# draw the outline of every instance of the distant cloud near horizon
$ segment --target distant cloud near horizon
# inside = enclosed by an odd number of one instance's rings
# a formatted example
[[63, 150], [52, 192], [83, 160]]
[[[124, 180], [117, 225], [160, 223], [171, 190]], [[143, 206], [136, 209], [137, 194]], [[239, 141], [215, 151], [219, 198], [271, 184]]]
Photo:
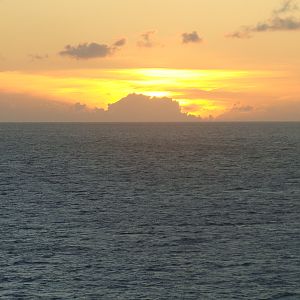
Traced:
[[115, 121], [126, 122], [178, 122], [201, 121], [201, 118], [188, 115], [182, 112], [180, 106], [178, 102], [170, 98], [165, 97], [163, 98], [152, 97], [141, 94], [129, 94], [129, 95], [112, 104], [108, 105], [107, 115], [109, 120]]
[[300, 103], [299, 98], [286, 98], [284, 102], [278, 103], [269, 104], [265, 104], [261, 106], [255, 106], [244, 104], [238, 102], [222, 114], [216, 117], [215, 121], [247, 121], [251, 122], [255, 121], [262, 122], [260, 121], [283, 122], [300, 122], [300, 113], [299, 115], [300, 108]]
[[76, 46], [73, 46], [69, 45], [65, 46], [64, 50], [60, 51], [59, 54], [61, 56], [67, 56], [78, 59], [83, 59], [103, 58], [111, 55], [115, 53], [115, 51], [119, 49], [125, 45], [126, 44], [126, 40], [127, 39], [123, 38], [119, 40], [118, 40], [111, 46], [110, 46], [106, 44], [99, 44], [94, 42], [90, 43], [83, 43]]
[[[153, 98], [140, 94], [131, 94], [110, 105], [107, 110], [99, 108], [90, 109], [84, 104], [78, 102], [73, 104], [68, 104], [53, 100], [22, 94], [13, 94], [0, 91], [0, 122], [197, 122], [203, 120], [199, 117], [194, 117], [182, 112], [178, 102], [168, 98]], [[265, 105], [258, 107], [254, 107], [248, 104], [238, 102], [222, 114], [213, 119], [217, 121], [300, 121], [300, 103], [298, 98], [292, 98], [280, 103]]]
[[203, 40], [199, 35], [196, 30], [192, 32], [188, 33], [187, 32], [182, 34], [182, 42], [183, 44], [194, 43], [201, 43]]
[[293, 31], [300, 30], [300, 19], [292, 15], [286, 15], [289, 13], [300, 10], [295, 0], [285, 0], [282, 4], [278, 9], [273, 10], [272, 16], [266, 21], [260, 22], [253, 26], [244, 26], [239, 30], [230, 33], [226, 35], [226, 37], [233, 38], [243, 39], [247, 38], [251, 38], [253, 33], [265, 32], [280, 31]]
[[250, 112], [254, 110], [254, 107], [249, 105], [240, 106], [239, 104], [235, 104], [232, 109], [231, 111], [234, 112], [246, 113]]
[[116, 102], [109, 105], [107, 110], [99, 108], [90, 109], [84, 104], [78, 102], [74, 104], [69, 104], [47, 99], [43, 99], [27, 95], [4, 93], [0, 92], [0, 122], [192, 122], [201, 121], [201, 118], [188, 115], [182, 112], [178, 102], [169, 98], [161, 98], [151, 97], [141, 94], [130, 94]]

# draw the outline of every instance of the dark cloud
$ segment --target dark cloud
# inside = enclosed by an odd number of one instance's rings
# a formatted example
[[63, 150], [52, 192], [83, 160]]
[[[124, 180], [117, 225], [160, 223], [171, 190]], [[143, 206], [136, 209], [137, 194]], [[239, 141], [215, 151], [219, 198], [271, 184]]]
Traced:
[[59, 55], [63, 56], [67, 56], [78, 59], [84, 59], [103, 58], [111, 55], [115, 53], [115, 51], [122, 47], [126, 44], [126, 39], [121, 39], [117, 41], [111, 46], [110, 46], [106, 44], [99, 44], [94, 42], [92, 43], [83, 43], [76, 46], [73, 46], [69, 45], [65, 46], [64, 50], [59, 52]]
[[149, 31], [140, 35], [140, 38], [137, 44], [139, 47], [143, 47], [150, 48], [155, 46], [156, 44], [154, 40], [153, 41], [153, 37], [155, 33], [155, 31]]
[[196, 31], [194, 31], [190, 33], [183, 33], [182, 36], [182, 43], [186, 44], [189, 43], [199, 43], [203, 41], [201, 37], [200, 37]]
[[127, 39], [123, 38], [117, 41], [113, 44], [115, 48], [116, 47], [121, 47], [125, 46], [126, 42], [126, 40]]
[[181, 112], [181, 109], [178, 103], [170, 98], [158, 98], [154, 97], [152, 98], [148, 96], [140, 94], [131, 94], [115, 103], [109, 105], [107, 112], [108, 119], [113, 121], [128, 122], [177, 122], [200, 121], [200, 118], [193, 117]]
[[264, 32], [281, 31], [291, 31], [300, 30], [300, 19], [292, 15], [286, 15], [288, 13], [298, 10], [298, 7], [294, 0], [285, 0], [279, 9], [274, 10], [272, 15], [267, 21], [257, 23], [255, 26], [244, 26], [239, 30], [228, 34], [225, 36], [232, 38], [236, 38], [240, 39], [251, 38], [254, 33]]
[[112, 49], [108, 45], [102, 44], [93, 43], [87, 44], [89, 43], [83, 43], [85, 44], [80, 44], [77, 46], [73, 46], [69, 45], [65, 46], [65, 49], [58, 53], [62, 56], [67, 56], [72, 57], [78, 59], [88, 59], [108, 56], [112, 54]]
[[85, 104], [78, 103], [70, 104], [63, 103], [56, 101], [34, 97], [27, 95], [0, 93], [0, 122], [82, 122], [181, 122], [200, 121], [201, 119], [182, 113], [179, 103], [169, 98], [153, 98], [143, 95], [131, 94], [115, 103], [109, 105], [107, 110], [97, 108], [93, 109], [88, 108]]

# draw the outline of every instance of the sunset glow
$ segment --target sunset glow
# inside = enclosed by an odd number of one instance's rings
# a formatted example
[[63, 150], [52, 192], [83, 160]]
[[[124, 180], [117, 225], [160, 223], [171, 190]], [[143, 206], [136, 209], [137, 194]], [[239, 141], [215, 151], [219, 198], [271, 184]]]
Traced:
[[0, 107], [4, 110], [15, 109], [10, 113], [13, 120], [18, 107], [21, 116], [24, 102], [20, 100], [13, 104], [6, 100], [7, 96], [30, 99], [40, 108], [28, 106], [29, 111], [37, 111], [47, 102], [48, 107], [57, 103], [69, 105], [70, 110], [76, 104], [88, 111], [97, 108], [107, 110], [109, 105], [131, 94], [142, 94], [149, 97], [174, 99], [180, 105], [179, 109], [184, 113], [211, 120], [299, 120], [295, 112], [300, 109], [300, 62], [299, 57], [300, 7], [297, 0], [254, 0], [248, 3], [246, 9], [243, 1], [229, 0], [224, 2], [218, 0], [202, 1], [187, 0], [185, 4], [178, 0], [127, 1], [77, 0], [46, 1], [32, 0], [25, 1], [13, 0], [0, 1], [0, 33], [2, 37], [2, 45], [0, 51]]
[[[169, 97], [178, 101], [182, 107], [182, 110], [190, 114], [206, 116], [216, 116], [226, 110], [228, 104], [222, 102], [222, 94], [226, 95], [226, 92], [232, 91], [249, 92], [257, 90], [261, 84], [257, 81], [258, 77], [267, 79], [275, 75], [269, 72], [255, 71], [209, 70], [154, 69], [153, 67], [147, 69], [115, 69], [68, 71], [56, 71], [38, 73], [34, 72], [29, 73], [19, 72], [4, 72], [0, 73], [0, 87], [1, 91], [23, 93], [70, 103], [78, 103], [85, 104], [91, 108], [97, 107], [106, 109], [108, 104], [116, 101], [130, 93], [144, 94], [153, 97]], [[219, 96], [214, 95], [214, 91], [219, 91]], [[201, 92], [205, 95], [200, 96]]]

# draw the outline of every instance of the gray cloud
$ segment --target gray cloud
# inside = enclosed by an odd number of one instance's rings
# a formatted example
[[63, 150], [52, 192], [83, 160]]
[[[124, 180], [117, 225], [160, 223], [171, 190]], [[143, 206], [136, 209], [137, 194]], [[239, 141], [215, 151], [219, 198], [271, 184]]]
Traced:
[[245, 26], [241, 27], [241, 29], [231, 33], [227, 34], [226, 37], [242, 39], [248, 38], [252, 37], [253, 33], [265, 32], [280, 31], [291, 31], [300, 30], [300, 19], [292, 15], [286, 15], [288, 13], [298, 10], [298, 6], [294, 0], [284, 0], [280, 8], [274, 10], [272, 15], [267, 21], [260, 22], [253, 26]]
[[120, 100], [114, 103], [109, 105], [107, 110], [97, 108], [93, 109], [88, 108], [85, 104], [78, 103], [72, 104], [63, 103], [56, 101], [34, 97], [27, 95], [0, 93], [0, 122], [91, 122], [179, 122], [200, 121], [201, 119], [182, 113], [179, 103], [169, 98], [153, 98], [143, 95], [131, 94]]
[[281, 6], [277, 9], [276, 8], [273, 12], [275, 15], [284, 13], [288, 13], [289, 12], [298, 10], [299, 8], [295, 0], [286, 0], [282, 2]]
[[65, 46], [64, 50], [59, 52], [59, 55], [63, 56], [67, 56], [78, 59], [84, 59], [103, 58], [111, 55], [115, 53], [115, 51], [122, 47], [126, 44], [126, 39], [121, 39], [117, 41], [111, 46], [110, 46], [106, 44], [99, 44], [94, 42], [90, 43], [83, 43], [76, 46], [73, 46], [69, 45]]
[[276, 31], [282, 31], [295, 30], [299, 30], [300, 28], [300, 20], [293, 17], [289, 17], [283, 18], [276, 16], [268, 21], [260, 23], [259, 23], [254, 27], [253, 27], [249, 29], [253, 32]]
[[249, 105], [240, 106], [239, 104], [235, 104], [231, 111], [234, 112], [246, 113], [250, 112], [254, 110], [254, 107]]
[[113, 44], [115, 48], [116, 47], [121, 47], [125, 46], [126, 42], [126, 40], [127, 39], [123, 38], [117, 41]]
[[139, 47], [143, 47], [150, 48], [155, 46], [156, 44], [154, 40], [153, 41], [153, 37], [155, 33], [155, 31], [149, 31], [140, 35], [140, 38], [137, 44]]
[[200, 37], [196, 31], [194, 31], [190, 33], [183, 33], [182, 36], [182, 43], [186, 44], [189, 43], [199, 43], [203, 41], [201, 37]]
[[300, 103], [299, 99], [291, 99], [285, 102], [275, 104], [271, 104], [267, 106], [257, 107], [251, 109], [247, 109], [247, 106], [245, 106], [246, 112], [241, 105], [240, 109], [236, 109], [235, 107], [229, 110], [215, 119], [217, 121], [269, 121], [273, 122], [278, 121], [293, 121], [300, 122], [300, 113], [299, 115], [300, 107]]
[[140, 94], [131, 94], [115, 103], [109, 105], [107, 112], [108, 119], [112, 121], [127, 122], [177, 122], [200, 121], [201, 119], [196, 117], [190, 116], [185, 113], [181, 112], [180, 105], [175, 101], [170, 98], [161, 98], [151, 97]]
[[[131, 94], [115, 103], [109, 105], [108, 110], [104, 110], [99, 108], [91, 109], [80, 103], [70, 104], [62, 103], [57, 101], [19, 94], [13, 94], [5, 93], [0, 91], [0, 122], [178, 122], [201, 121], [200, 118], [193, 117], [181, 112], [179, 104], [175, 101], [169, 98], [153, 98], [143, 95]], [[250, 105], [239, 102], [222, 115], [214, 119], [217, 121], [300, 121], [300, 99], [294, 98], [288, 98], [272, 104], [254, 107]]]
[[28, 55], [31, 60], [31, 61], [42, 60], [48, 59], [50, 57], [46, 54], [47, 55], [32, 54], [30, 54]]
[[67, 104], [52, 100], [30, 96], [31, 95], [17, 94], [13, 94], [0, 92], [0, 122], [42, 122], [46, 121], [53, 122], [60, 122], [64, 121], [68, 122], [85, 121], [95, 121], [101, 118], [102, 114], [97, 111], [89, 111], [85, 109], [79, 109], [78, 104], [73, 105]]
[[73, 105], [75, 106], [73, 106], [76, 111], [83, 111], [87, 109], [87, 106], [84, 104], [82, 104], [78, 102]]

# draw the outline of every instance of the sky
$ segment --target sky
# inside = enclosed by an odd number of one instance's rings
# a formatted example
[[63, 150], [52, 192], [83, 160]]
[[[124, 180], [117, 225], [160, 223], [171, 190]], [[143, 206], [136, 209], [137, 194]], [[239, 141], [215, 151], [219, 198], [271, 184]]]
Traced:
[[300, 3], [296, 0], [250, 0], [52, 0], [0, 0], [0, 121], [186, 121], [300, 121]]

